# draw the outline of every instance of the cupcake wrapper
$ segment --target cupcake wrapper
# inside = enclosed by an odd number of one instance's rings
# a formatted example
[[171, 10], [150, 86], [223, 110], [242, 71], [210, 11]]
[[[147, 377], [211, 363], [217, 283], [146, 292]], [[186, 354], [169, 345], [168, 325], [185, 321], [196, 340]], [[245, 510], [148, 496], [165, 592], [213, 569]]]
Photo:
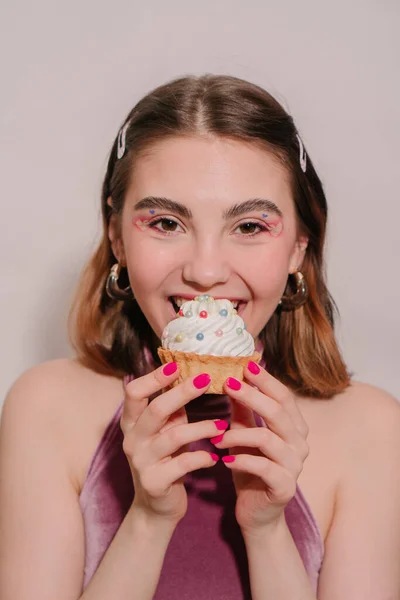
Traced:
[[194, 353], [189, 353], [178, 351], [172, 351], [159, 347], [157, 351], [163, 365], [172, 361], [176, 362], [179, 368], [180, 374], [179, 378], [170, 385], [174, 387], [189, 377], [193, 377], [201, 373], [208, 373], [211, 378], [211, 383], [205, 394], [225, 394], [224, 383], [228, 377], [234, 377], [242, 382], [244, 378], [243, 372], [249, 361], [258, 363], [261, 358], [261, 353], [255, 352], [250, 356], [242, 356], [238, 357], [226, 356], [201, 355]]

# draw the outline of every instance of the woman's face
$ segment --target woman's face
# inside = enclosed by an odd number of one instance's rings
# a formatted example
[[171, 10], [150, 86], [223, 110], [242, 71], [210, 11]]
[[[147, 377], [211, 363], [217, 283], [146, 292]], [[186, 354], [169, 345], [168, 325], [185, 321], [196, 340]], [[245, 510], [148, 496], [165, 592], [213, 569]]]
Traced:
[[161, 337], [163, 329], [176, 314], [171, 298], [190, 298], [202, 294], [239, 301], [238, 310], [251, 334], [256, 338], [273, 313], [284, 291], [289, 274], [301, 266], [307, 243], [307, 238], [297, 238], [295, 209], [285, 171], [268, 151], [239, 141], [222, 138], [177, 138], [161, 141], [136, 161], [133, 180], [126, 196], [122, 217], [122, 237], [113, 243], [114, 253], [122, 264], [127, 266], [132, 290], [144, 314], [157, 336]]

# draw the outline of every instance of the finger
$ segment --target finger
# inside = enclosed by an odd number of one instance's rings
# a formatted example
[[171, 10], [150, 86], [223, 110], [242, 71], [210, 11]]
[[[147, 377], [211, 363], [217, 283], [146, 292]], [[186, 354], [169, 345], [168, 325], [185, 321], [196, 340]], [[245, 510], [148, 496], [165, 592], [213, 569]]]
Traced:
[[[263, 481], [266, 487], [266, 493], [273, 504], [286, 505], [291, 499], [295, 495], [297, 486], [296, 481], [291, 474], [282, 467], [264, 457], [245, 454], [240, 454], [233, 456], [223, 457], [222, 460], [229, 469], [245, 472], [258, 477]], [[232, 462], [230, 458], [235, 458]]]
[[141, 414], [148, 404], [149, 397], [158, 392], [172, 383], [179, 377], [179, 370], [176, 363], [171, 362], [158, 368], [152, 372], [142, 377], [130, 381], [125, 387], [125, 397], [120, 421], [120, 425], [124, 435], [134, 426]]
[[170, 456], [187, 444], [200, 440], [213, 437], [221, 433], [226, 430], [229, 424], [225, 421], [221, 420], [207, 420], [189, 424], [177, 425], [165, 432], [155, 438], [149, 446], [146, 453], [146, 459], [150, 458], [152, 462], [156, 462], [168, 456]]
[[186, 378], [183, 382], [154, 399], [146, 408], [140, 416], [138, 420], [137, 436], [147, 438], [159, 433], [172, 415], [184, 407], [187, 403], [203, 394], [209, 386], [211, 382], [211, 378], [208, 373], [203, 373], [194, 377]]
[[141, 476], [141, 484], [150, 496], [155, 498], [168, 495], [171, 487], [174, 483], [185, 476], [186, 474], [202, 468], [211, 467], [215, 465], [219, 457], [206, 451], [200, 450], [192, 452], [185, 452], [173, 458], [169, 459], [168, 463], [159, 463], [145, 470]]
[[210, 441], [216, 445], [220, 449], [228, 448], [231, 450], [237, 447], [246, 448], [256, 448], [267, 458], [284, 468], [297, 479], [303, 469], [304, 462], [301, 456], [297, 452], [274, 433], [266, 428], [258, 428], [256, 429], [230, 430], [225, 432], [221, 440], [214, 442], [212, 438]]
[[231, 420], [230, 429], [242, 429], [255, 428], [257, 425], [255, 419], [253, 410], [231, 398]]
[[298, 430], [295, 426], [291, 417], [277, 401], [264, 394], [256, 388], [251, 386], [244, 382], [240, 382], [234, 378], [230, 377], [225, 381], [225, 388], [227, 392], [232, 398], [258, 413], [264, 420], [269, 429], [270, 429], [289, 444], [295, 446], [300, 434]]
[[294, 393], [287, 387], [265, 370], [254, 362], [250, 361], [248, 366], [244, 369], [244, 376], [251, 384], [256, 386], [261, 392], [277, 401], [291, 416], [295, 425], [302, 435], [307, 437], [309, 429], [307, 424], [296, 402]]

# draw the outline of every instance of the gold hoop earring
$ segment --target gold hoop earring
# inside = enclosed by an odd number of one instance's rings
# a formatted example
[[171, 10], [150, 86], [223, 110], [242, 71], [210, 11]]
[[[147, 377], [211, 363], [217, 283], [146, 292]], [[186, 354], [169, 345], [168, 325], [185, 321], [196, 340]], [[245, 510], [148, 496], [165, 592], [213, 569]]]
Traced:
[[107, 295], [111, 298], [115, 300], [120, 300], [135, 299], [133, 294], [130, 286], [125, 287], [127, 288], [121, 289], [118, 284], [118, 281], [121, 270], [119, 263], [115, 263], [111, 268], [110, 272], [107, 278], [105, 287]]
[[296, 283], [296, 291], [293, 295], [289, 296], [282, 296], [282, 297], [278, 305], [281, 309], [286, 311], [295, 310], [301, 306], [305, 304], [308, 298], [308, 287], [304, 275], [298, 271], [292, 274], [294, 276]]

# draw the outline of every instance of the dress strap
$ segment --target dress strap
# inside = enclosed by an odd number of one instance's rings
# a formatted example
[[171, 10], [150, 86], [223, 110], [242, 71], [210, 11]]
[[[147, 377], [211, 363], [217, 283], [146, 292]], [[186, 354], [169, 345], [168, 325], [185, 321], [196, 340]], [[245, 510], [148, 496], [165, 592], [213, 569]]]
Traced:
[[103, 467], [108, 455], [114, 448], [117, 437], [120, 433], [120, 426], [119, 424], [122, 412], [124, 399], [123, 397], [106, 428], [94, 453], [90, 462], [84, 482], [82, 486], [80, 497], [80, 501], [83, 507], [85, 504], [86, 496], [90, 494], [91, 482], [97, 478]]
[[[96, 475], [98, 467], [111, 448], [120, 429], [119, 424], [122, 412], [124, 398], [122, 398], [121, 402], [118, 406], [111, 420], [107, 426], [95, 451], [90, 462], [84, 483], [82, 487], [81, 496], [81, 500], [84, 500], [87, 487], [90, 486], [90, 482]], [[134, 379], [134, 375], [130, 374], [126, 374], [123, 379], [124, 386]]]
[[311, 529], [314, 531], [316, 540], [318, 545], [318, 550], [321, 556], [321, 562], [324, 555], [325, 550], [323, 536], [318, 524], [312, 512], [311, 508], [298, 484], [297, 484], [296, 488], [296, 493], [294, 499], [297, 503], [302, 512], [305, 516], [309, 524]]

